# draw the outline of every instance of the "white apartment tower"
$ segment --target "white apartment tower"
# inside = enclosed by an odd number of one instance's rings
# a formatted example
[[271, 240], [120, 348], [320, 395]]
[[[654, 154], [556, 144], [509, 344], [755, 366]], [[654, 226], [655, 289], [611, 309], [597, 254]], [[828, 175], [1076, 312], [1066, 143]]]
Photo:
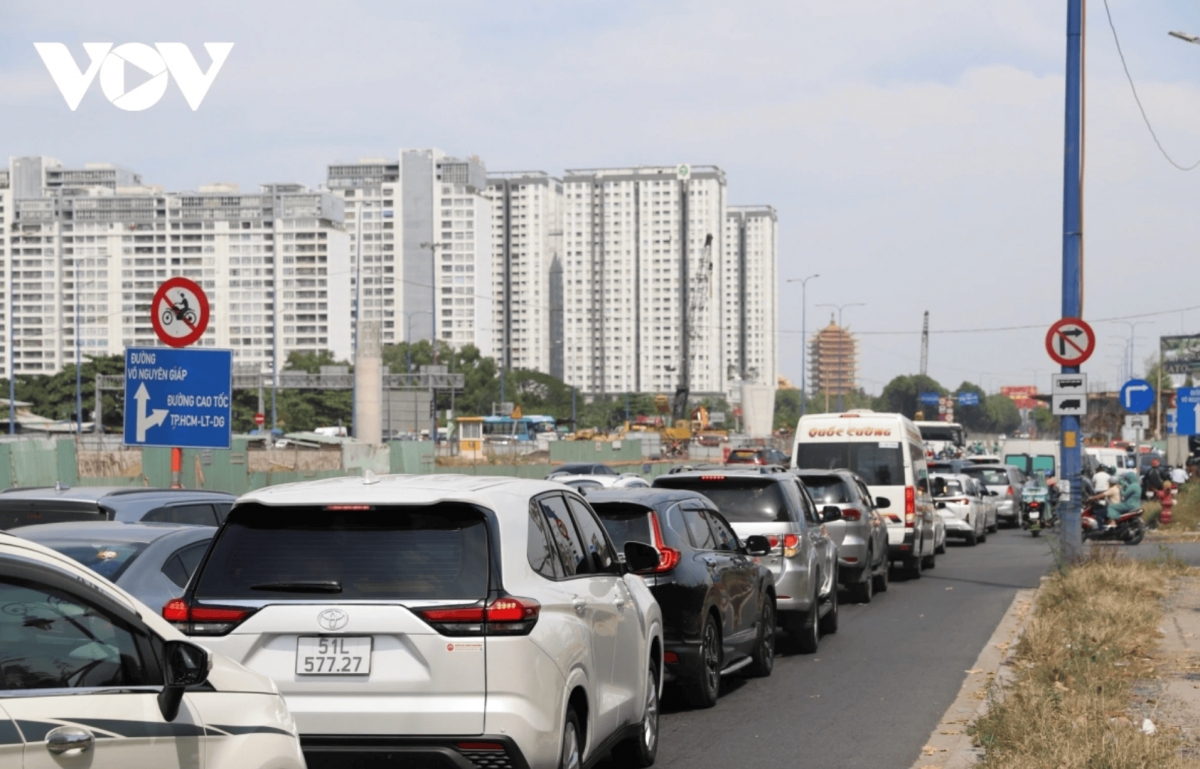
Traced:
[[82, 354], [120, 354], [125, 346], [157, 346], [150, 320], [150, 301], [157, 287], [168, 277], [181, 276], [196, 280], [209, 296], [212, 320], [199, 345], [233, 349], [235, 361], [269, 372], [277, 358], [281, 369], [289, 352], [331, 349], [339, 357], [349, 356], [349, 291], [348, 248], [339, 201], [327, 193], [311, 192], [299, 185], [265, 185], [259, 193], [241, 195], [235, 185], [212, 185], [197, 192], [163, 193], [161, 188], [143, 185], [137, 173], [106, 164], [90, 164], [81, 169], [68, 169], [49, 157], [15, 158], [0, 176], [0, 220], [5, 236], [0, 242], [0, 259], [4, 259], [2, 371], [32, 374], [53, 373], [75, 360], [75, 308], [80, 316]]
[[723, 269], [723, 303], [724, 353], [731, 398], [740, 401], [740, 392], [734, 392], [735, 386], [741, 383], [775, 386], [777, 373], [777, 309], [776, 305], [777, 277], [777, 215], [773, 207], [764, 205], [749, 206], [728, 206], [726, 217]]
[[370, 158], [328, 166], [327, 187], [345, 202], [346, 229], [350, 234], [352, 271], [358, 275], [360, 254], [362, 319], [381, 321], [384, 344], [435, 338], [455, 346], [475, 344], [485, 356], [493, 353], [491, 205], [484, 194], [487, 184], [486, 170], [479, 158], [456, 159], [434, 149], [400, 151], [396, 159]]
[[694, 393], [719, 393], [725, 390], [726, 370], [720, 307], [724, 297], [722, 260], [726, 221], [726, 185], [724, 172], [715, 166], [679, 166], [567, 171], [564, 177], [564, 381], [592, 394], [631, 392], [670, 393], [676, 390], [685, 362], [690, 372], [689, 389]]
[[562, 299], [562, 218], [563, 186], [561, 181], [539, 171], [490, 174], [486, 194], [492, 205], [492, 295], [494, 299], [494, 347], [498, 362], [502, 367], [531, 369], [562, 377], [563, 318]]

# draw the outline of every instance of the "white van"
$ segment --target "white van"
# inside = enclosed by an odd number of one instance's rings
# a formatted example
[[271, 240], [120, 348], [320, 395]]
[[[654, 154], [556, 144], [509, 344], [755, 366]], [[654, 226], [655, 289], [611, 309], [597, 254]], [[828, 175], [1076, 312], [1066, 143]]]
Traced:
[[1136, 455], [1119, 448], [1095, 447], [1086, 447], [1085, 452], [1089, 455], [1095, 457], [1100, 464], [1117, 469], [1118, 476], [1125, 470], [1138, 471]]
[[867, 483], [889, 525], [889, 559], [900, 563], [916, 578], [924, 568], [933, 568], [935, 564], [935, 516], [921, 434], [913, 422], [902, 415], [860, 409], [842, 413], [806, 415], [799, 420], [792, 460], [792, 469], [847, 469], [859, 474]]

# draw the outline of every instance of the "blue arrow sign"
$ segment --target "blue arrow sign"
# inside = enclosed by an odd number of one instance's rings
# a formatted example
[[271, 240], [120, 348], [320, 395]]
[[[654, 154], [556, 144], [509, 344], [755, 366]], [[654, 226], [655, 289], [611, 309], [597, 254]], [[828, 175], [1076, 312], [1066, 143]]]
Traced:
[[957, 394], [957, 401], [960, 406], [978, 406], [980, 402], [979, 394], [973, 391], [962, 391]]
[[1179, 388], [1176, 392], [1176, 434], [1189, 436], [1198, 434], [1197, 428], [1200, 424], [1200, 388]]
[[940, 399], [941, 396], [936, 392], [923, 392], [919, 394], [919, 403], [926, 405], [939, 405]]
[[232, 352], [227, 350], [148, 348], [126, 348], [124, 444], [128, 446], [149, 446], [229, 449], [231, 444], [232, 400]]
[[1139, 379], [1131, 379], [1122, 386], [1119, 394], [1120, 404], [1125, 410], [1131, 413], [1143, 413], [1150, 409], [1154, 403], [1155, 395], [1153, 388], [1147, 381]]

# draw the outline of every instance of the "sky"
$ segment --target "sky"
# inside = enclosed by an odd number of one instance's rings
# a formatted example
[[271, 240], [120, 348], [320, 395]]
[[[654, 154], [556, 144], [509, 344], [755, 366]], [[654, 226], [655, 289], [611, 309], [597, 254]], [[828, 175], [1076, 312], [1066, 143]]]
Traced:
[[[456, 156], [479, 155], [491, 171], [714, 163], [726, 171], [730, 204], [771, 204], [779, 214], [779, 361], [781, 374], [800, 381], [802, 316], [799, 285], [781, 281], [819, 273], [808, 285], [808, 331], [829, 321], [828, 304], [864, 303], [844, 310], [845, 323], [861, 337], [861, 385], [877, 394], [892, 377], [919, 371], [921, 315], [930, 312], [929, 374], [950, 388], [969, 380], [995, 392], [1000, 386], [1038, 383], [1046, 390], [1053, 365], [1043, 348], [1044, 329], [1061, 315], [1062, 167], [1066, 2], [1045, 0], [839, 0], [723, 3], [704, 0], [527, 2], [55, 2], [0, 3], [0, 156], [49, 155], [72, 165], [105, 160], [135, 169], [147, 183], [178, 191], [221, 180], [253, 190], [266, 181], [322, 182], [327, 164], [432, 145]], [[1154, 313], [1132, 330], [1138, 372], [1162, 334], [1200, 333], [1200, 220], [1195, 211], [1200, 171], [1176, 171], [1157, 149], [1132, 97], [1101, 0], [1090, 0], [1086, 25], [1085, 312], [1089, 321]], [[1200, 47], [1166, 36], [1169, 29], [1200, 33], [1200, 0], [1108, 0], [1126, 60], [1150, 121], [1167, 152], [1184, 166], [1200, 161]], [[203, 42], [232, 42], [235, 46], [197, 112], [173, 82], [160, 102], [144, 112], [124, 112], [106, 101], [97, 81], [70, 112], [32, 44], [61, 41], [84, 64], [83, 42], [185, 42], [206, 69]], [[1129, 325], [1097, 321], [1098, 351], [1084, 369], [1096, 384], [1119, 385]]]

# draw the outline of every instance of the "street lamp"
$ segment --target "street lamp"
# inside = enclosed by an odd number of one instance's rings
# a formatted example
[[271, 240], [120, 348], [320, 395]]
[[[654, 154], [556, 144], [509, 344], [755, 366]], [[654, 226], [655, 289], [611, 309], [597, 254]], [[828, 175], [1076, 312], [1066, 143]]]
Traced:
[[806, 321], [806, 285], [809, 280], [820, 277], [819, 274], [814, 274], [804, 278], [788, 279], [787, 283], [800, 282], [802, 287], [802, 336], [801, 359], [802, 366], [801, 377], [801, 416], [805, 415], [807, 394], [806, 383], [806, 352], [807, 346]]
[[1129, 343], [1129, 365], [1127, 373], [1128, 378], [1132, 379], [1134, 375], [1134, 367], [1136, 363], [1135, 350], [1135, 331], [1137, 326], [1142, 325], [1153, 325], [1156, 321], [1137, 321], [1133, 322], [1127, 321], [1109, 321], [1109, 322], [1128, 326], [1130, 330]]
[[[406, 349], [407, 373], [412, 373], [411, 356], [411, 318], [416, 315], [427, 314], [434, 315], [433, 311], [425, 310], [414, 310], [416, 311], [405, 312], [401, 313], [406, 317]], [[432, 344], [436, 348], [436, 338]], [[434, 354], [436, 359], [436, 350]]]
[[1168, 34], [1173, 37], [1177, 38], [1189, 43], [1200, 44], [1200, 37], [1186, 32], [1178, 31], [1169, 31]]
[[421, 242], [419, 248], [430, 249], [433, 263], [431, 272], [433, 276], [431, 288], [431, 309], [431, 342], [433, 346], [433, 362], [437, 364], [436, 312], [437, 307], [437, 277], [439, 273], [437, 265], [437, 255], [439, 249], [446, 248], [451, 244], [438, 242]]
[[[845, 388], [844, 384], [843, 369], [843, 358], [842, 354], [845, 340], [838, 345], [838, 394], [837, 407], [839, 412], [843, 411], [843, 392]], [[844, 333], [844, 327], [842, 323], [842, 313], [847, 307], [865, 306], [865, 303], [849, 303], [841, 305], [827, 304], [821, 304], [817, 307], [828, 307], [837, 310], [839, 331]]]

